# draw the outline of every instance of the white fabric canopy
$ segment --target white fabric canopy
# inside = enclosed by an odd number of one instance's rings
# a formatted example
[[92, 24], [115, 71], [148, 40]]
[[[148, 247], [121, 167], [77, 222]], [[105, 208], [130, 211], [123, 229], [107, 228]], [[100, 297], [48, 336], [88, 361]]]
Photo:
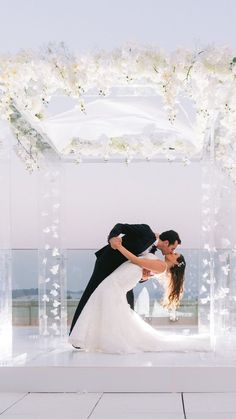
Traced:
[[159, 140], [165, 138], [171, 141], [181, 140], [192, 145], [197, 145], [196, 136], [190, 120], [181, 107], [179, 107], [176, 120], [172, 125], [168, 119], [167, 113], [160, 102], [160, 98], [153, 96], [120, 96], [116, 97], [95, 97], [88, 99], [85, 105], [85, 112], [81, 112], [80, 108], [75, 106], [73, 109], [47, 118], [38, 122], [38, 128], [46, 134], [51, 143], [60, 154], [73, 138], [95, 142], [104, 137], [142, 136], [146, 137], [151, 136], [152, 140], [155, 139]]

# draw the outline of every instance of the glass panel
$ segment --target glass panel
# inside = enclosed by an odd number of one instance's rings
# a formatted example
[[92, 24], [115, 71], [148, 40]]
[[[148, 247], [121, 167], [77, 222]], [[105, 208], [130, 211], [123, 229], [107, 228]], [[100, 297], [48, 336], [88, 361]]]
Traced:
[[10, 201], [11, 185], [10, 181], [11, 177], [11, 171], [10, 160], [11, 154], [10, 149], [11, 145], [9, 139], [3, 135], [1, 139], [0, 150], [0, 209], [1, 213], [0, 220], [0, 359], [3, 360], [10, 358], [12, 354], [12, 317], [11, 284], [11, 265], [10, 236], [11, 222]]
[[[38, 249], [14, 249], [13, 254], [13, 324], [16, 326], [33, 326], [38, 325], [38, 289], [37, 285]], [[72, 317], [83, 292], [89, 280], [92, 273], [95, 261], [95, 254], [96, 249], [68, 249], [65, 256], [67, 267], [67, 299], [68, 327], [71, 323]], [[198, 320], [199, 271], [199, 259], [203, 259], [203, 252], [197, 249], [181, 249], [187, 262], [185, 284], [185, 291], [181, 304], [176, 313], [176, 326], [180, 325], [185, 326], [198, 326]], [[135, 310], [149, 321], [156, 325], [169, 325], [173, 327], [171, 320], [170, 322], [171, 313], [163, 309], [160, 304], [163, 294], [163, 289], [156, 279], [152, 279], [144, 284], [138, 284], [134, 290], [135, 300]]]

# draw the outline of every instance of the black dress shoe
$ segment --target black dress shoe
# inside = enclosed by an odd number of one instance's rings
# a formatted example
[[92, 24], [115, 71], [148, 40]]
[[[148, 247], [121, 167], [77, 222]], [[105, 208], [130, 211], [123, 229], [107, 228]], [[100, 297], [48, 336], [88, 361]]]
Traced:
[[73, 348], [81, 350], [83, 348], [79, 347], [73, 345], [72, 344]]

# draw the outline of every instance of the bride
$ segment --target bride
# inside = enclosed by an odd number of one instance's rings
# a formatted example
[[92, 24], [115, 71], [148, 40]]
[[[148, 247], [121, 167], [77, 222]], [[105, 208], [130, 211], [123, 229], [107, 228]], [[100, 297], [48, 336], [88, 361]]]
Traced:
[[160, 281], [165, 282], [165, 293], [162, 304], [167, 308], [174, 308], [178, 306], [183, 293], [184, 274], [186, 265], [184, 257], [177, 253], [169, 254], [165, 256], [165, 260], [158, 259], [155, 255], [149, 254], [149, 258], [138, 257], [134, 255], [118, 242], [116, 248], [129, 260], [120, 266], [103, 281], [96, 289], [90, 297], [87, 303], [83, 309], [69, 337], [69, 341], [73, 346], [82, 348], [89, 352], [120, 353], [134, 353], [148, 351], [154, 352], [159, 351], [174, 351], [192, 349], [201, 350], [193, 336], [177, 336], [166, 335], [155, 329], [145, 322], [137, 313], [132, 310], [127, 302], [126, 293], [138, 283], [142, 275], [142, 270], [146, 269], [154, 273]]

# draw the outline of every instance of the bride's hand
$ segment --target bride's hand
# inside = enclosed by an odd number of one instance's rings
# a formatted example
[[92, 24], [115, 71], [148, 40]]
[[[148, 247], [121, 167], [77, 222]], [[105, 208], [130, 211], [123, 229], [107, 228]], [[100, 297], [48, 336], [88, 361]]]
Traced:
[[152, 273], [153, 272], [145, 268], [143, 268], [142, 271], [142, 279], [148, 279], [153, 276], [155, 275]]
[[111, 248], [115, 250], [119, 248], [122, 244], [122, 238], [118, 236], [116, 237], [114, 237], [109, 240], [110, 246], [113, 247]]

